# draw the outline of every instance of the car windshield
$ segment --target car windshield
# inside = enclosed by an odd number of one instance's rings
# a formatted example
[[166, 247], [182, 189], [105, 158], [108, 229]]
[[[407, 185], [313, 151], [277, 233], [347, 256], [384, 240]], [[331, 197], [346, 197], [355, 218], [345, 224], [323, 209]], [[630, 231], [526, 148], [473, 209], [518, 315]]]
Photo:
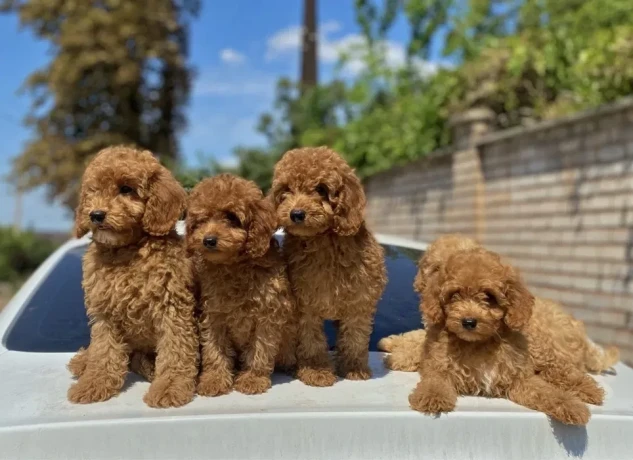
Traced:
[[[87, 246], [81, 246], [68, 251], [46, 277], [35, 291], [19, 314], [5, 337], [5, 347], [10, 350], [29, 352], [74, 352], [80, 347], [88, 345], [90, 336], [81, 283], [82, 273], [81, 260]], [[420, 327], [421, 323], [418, 308], [418, 295], [411, 289], [416, 270], [416, 263], [422, 253], [418, 250], [396, 246], [384, 245], [389, 281], [377, 310], [374, 327], [370, 342], [370, 351], [376, 351], [377, 341], [388, 335], [403, 332]], [[333, 347], [335, 340], [335, 330], [333, 324], [326, 322], [325, 328], [329, 343]]]

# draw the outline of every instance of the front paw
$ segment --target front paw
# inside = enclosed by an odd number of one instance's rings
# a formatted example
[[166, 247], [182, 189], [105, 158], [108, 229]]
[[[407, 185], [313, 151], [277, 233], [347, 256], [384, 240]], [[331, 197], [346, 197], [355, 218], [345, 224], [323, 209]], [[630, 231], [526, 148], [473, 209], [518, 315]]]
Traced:
[[70, 387], [67, 394], [68, 400], [73, 403], [80, 404], [86, 404], [105, 401], [116, 395], [118, 393], [119, 389], [115, 387], [106, 385], [107, 382], [101, 379], [89, 379], [84, 377]]
[[87, 364], [88, 358], [86, 349], [80, 348], [77, 352], [71, 359], [67, 365], [67, 367], [73, 377], [78, 378], [84, 373]]
[[602, 405], [604, 401], [605, 394], [603, 389], [590, 376], [586, 375], [581, 384], [576, 387], [574, 393], [579, 399], [585, 403], [596, 405]]
[[233, 384], [233, 380], [230, 374], [226, 375], [213, 372], [206, 372], [201, 375], [197, 387], [197, 393], [202, 396], [208, 396], [213, 397], [230, 393]]
[[357, 367], [353, 367], [343, 370], [340, 374], [344, 379], [351, 380], [367, 380], [371, 378], [372, 374], [371, 369], [367, 366], [359, 366]]
[[562, 400], [555, 404], [553, 406], [549, 414], [553, 418], [567, 425], [580, 426], [586, 425], [589, 421], [591, 415], [587, 406], [575, 398], [571, 400]]
[[180, 377], [160, 377], [153, 381], [143, 399], [148, 406], [156, 408], [179, 407], [188, 403], [193, 399], [195, 391], [195, 382], [191, 379]]
[[299, 369], [297, 373], [298, 379], [307, 385], [319, 387], [326, 387], [334, 385], [336, 383], [337, 379], [336, 375], [330, 369], [316, 369], [304, 367]]
[[264, 393], [272, 386], [270, 376], [258, 375], [248, 371], [239, 374], [236, 379], [234, 385], [234, 389], [239, 392], [245, 394], [252, 395]]
[[412, 409], [428, 414], [436, 414], [444, 412], [450, 412], [454, 410], [456, 401], [455, 399], [440, 391], [434, 391], [426, 389], [421, 389], [417, 388], [409, 395], [409, 402]]

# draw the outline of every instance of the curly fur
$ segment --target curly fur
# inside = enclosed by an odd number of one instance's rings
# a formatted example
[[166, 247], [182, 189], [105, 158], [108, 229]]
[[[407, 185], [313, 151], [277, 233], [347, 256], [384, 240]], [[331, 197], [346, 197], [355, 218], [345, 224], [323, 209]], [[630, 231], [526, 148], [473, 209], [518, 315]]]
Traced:
[[[348, 164], [335, 152], [325, 147], [296, 149], [286, 152], [275, 168], [271, 195], [275, 204], [279, 221], [286, 231], [284, 246], [292, 289], [299, 308], [299, 336], [297, 353], [298, 369], [297, 376], [304, 383], [315, 386], [331, 386], [336, 380], [334, 366], [330, 360], [323, 325], [323, 320], [334, 320], [338, 328], [336, 350], [337, 372], [344, 378], [357, 380], [371, 378], [371, 372], [368, 363], [368, 347], [376, 306], [386, 284], [386, 275], [383, 250], [366, 227], [364, 219], [365, 197], [361, 183]], [[291, 217], [292, 210], [302, 210], [305, 214], [304, 222], [294, 222]]]
[[[583, 402], [602, 404], [604, 392], [586, 372], [587, 340], [581, 323], [566, 315], [555, 304], [532, 297], [514, 268], [503, 262], [497, 254], [487, 251], [471, 240], [452, 235], [438, 239], [421, 259], [415, 288], [422, 293], [421, 311], [427, 326], [426, 334], [418, 331], [381, 340], [379, 347], [397, 353], [386, 361], [387, 367], [408, 370], [419, 369], [422, 379], [410, 397], [411, 406], [418, 411], [433, 413], [453, 410], [458, 395], [479, 395], [507, 398], [519, 404], [541, 411], [567, 424], [586, 424], [590, 414]], [[463, 319], [477, 319], [477, 326], [470, 331], [461, 324]]]
[[[199, 395], [214, 396], [227, 393], [233, 388], [242, 393], [251, 394], [264, 393], [271, 385], [271, 376], [276, 362], [278, 367], [289, 369], [295, 366], [296, 312], [291, 298], [285, 263], [273, 235], [277, 227], [277, 221], [273, 205], [253, 182], [226, 173], [200, 182], [193, 190], [189, 198], [186, 222], [187, 234], [187, 250], [191, 254], [200, 288], [202, 369], [197, 390]], [[205, 247], [204, 238], [214, 237], [217, 242], [215, 247]]]
[[[195, 306], [193, 268], [186, 259], [182, 242], [173, 229], [185, 206], [186, 194], [171, 174], [148, 152], [126, 147], [110, 147], [99, 152], [86, 169], [82, 181], [79, 204], [76, 212], [75, 233], [79, 237], [92, 230], [92, 240], [83, 259], [83, 285], [86, 306], [91, 328], [91, 341], [88, 349], [79, 351], [69, 364], [69, 369], [79, 380], [69, 388], [68, 399], [76, 404], [108, 400], [122, 389], [132, 354], [132, 368], [153, 380], [143, 400], [152, 407], [180, 406], [192, 400], [195, 390], [198, 354], [198, 337], [194, 312]], [[102, 223], [91, 223], [90, 213], [97, 210], [104, 211], [106, 215]]]

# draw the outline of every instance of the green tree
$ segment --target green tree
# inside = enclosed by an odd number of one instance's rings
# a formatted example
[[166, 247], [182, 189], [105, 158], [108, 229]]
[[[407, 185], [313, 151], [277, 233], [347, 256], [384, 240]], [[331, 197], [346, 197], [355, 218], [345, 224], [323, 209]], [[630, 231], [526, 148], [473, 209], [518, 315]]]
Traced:
[[164, 159], [176, 159], [179, 152], [177, 138], [185, 124], [184, 107], [189, 96], [192, 72], [187, 63], [189, 22], [199, 10], [199, 0], [105, 0], [97, 2], [54, 0], [0, 0], [1, 11], [18, 13], [22, 25], [32, 30], [36, 37], [50, 43], [52, 59], [47, 66], [30, 74], [23, 86], [33, 96], [33, 107], [25, 122], [33, 131], [33, 138], [15, 160], [13, 173], [22, 177], [27, 188], [46, 185], [50, 197], [60, 199], [72, 209], [76, 203], [77, 187], [86, 161], [101, 148], [113, 144], [126, 143], [149, 149]]

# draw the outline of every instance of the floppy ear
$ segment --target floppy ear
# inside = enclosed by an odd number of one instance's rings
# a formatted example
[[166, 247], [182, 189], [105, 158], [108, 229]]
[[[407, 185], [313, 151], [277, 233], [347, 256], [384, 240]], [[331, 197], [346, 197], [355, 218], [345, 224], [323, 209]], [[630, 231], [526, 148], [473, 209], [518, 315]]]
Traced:
[[143, 218], [143, 228], [148, 234], [156, 236], [165, 235], [175, 228], [176, 223], [180, 218], [186, 207], [186, 193], [182, 187], [165, 167], [160, 166], [150, 179], [148, 197]]
[[247, 254], [254, 258], [262, 257], [266, 253], [270, 246], [270, 241], [277, 227], [277, 219], [273, 202], [272, 197], [266, 197], [254, 202], [251, 206], [251, 216], [250, 223], [247, 230], [248, 235], [245, 247]]
[[515, 330], [522, 330], [528, 323], [531, 317], [535, 299], [529, 291], [517, 273], [513, 273], [507, 284], [505, 296], [508, 303], [504, 321], [509, 328]]
[[[442, 324], [445, 319], [445, 315], [441, 305], [442, 289], [442, 281], [439, 273], [426, 281], [422, 293], [422, 297], [420, 307], [421, 312], [423, 317], [423, 321], [427, 324]], [[421, 276], [421, 270], [417, 273]]]
[[84, 222], [85, 202], [85, 196], [83, 186], [81, 183], [79, 193], [79, 202], [75, 210], [75, 217], [73, 233], [76, 238], [81, 238], [88, 233], [90, 229], [86, 226]]
[[359, 230], [364, 220], [364, 213], [366, 202], [365, 194], [361, 182], [352, 171], [343, 175], [343, 182], [339, 190], [334, 211], [334, 230], [338, 235], [345, 236], [350, 236], [356, 234]]

